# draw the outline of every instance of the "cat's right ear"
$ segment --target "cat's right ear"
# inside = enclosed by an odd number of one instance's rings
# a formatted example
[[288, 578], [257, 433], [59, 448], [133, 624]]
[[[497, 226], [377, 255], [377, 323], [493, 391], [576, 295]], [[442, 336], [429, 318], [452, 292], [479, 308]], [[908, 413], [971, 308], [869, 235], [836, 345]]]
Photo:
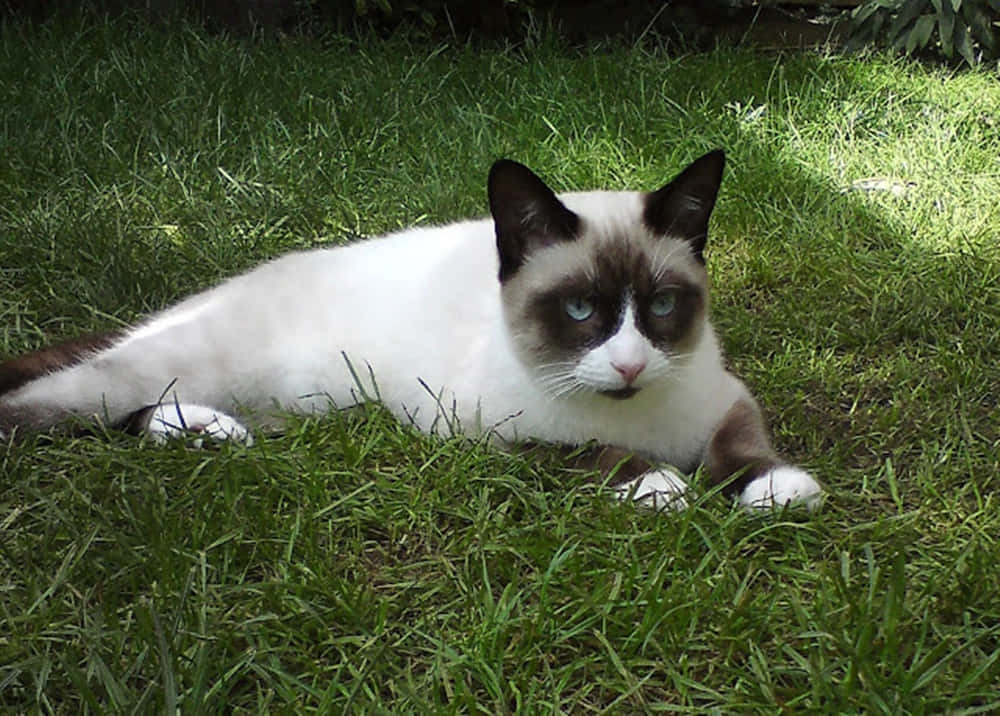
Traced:
[[492, 165], [488, 180], [488, 193], [490, 209], [495, 223], [497, 245], [500, 261], [499, 278], [502, 283], [512, 277], [522, 265], [531, 251], [558, 242], [576, 239], [579, 227], [579, 217], [563, 205], [549, 187], [526, 166], [512, 160], [502, 159]]

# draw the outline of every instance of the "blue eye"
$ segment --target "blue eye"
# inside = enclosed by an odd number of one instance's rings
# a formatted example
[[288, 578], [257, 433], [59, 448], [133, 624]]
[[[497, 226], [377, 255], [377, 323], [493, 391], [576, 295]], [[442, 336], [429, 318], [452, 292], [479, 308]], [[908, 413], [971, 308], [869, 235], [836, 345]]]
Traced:
[[568, 316], [576, 321], [583, 321], [589, 318], [593, 315], [595, 309], [593, 304], [588, 298], [574, 297], [563, 300], [564, 309]]
[[672, 291], [665, 291], [654, 296], [650, 303], [650, 311], [654, 316], [662, 318], [671, 314], [676, 306], [676, 294]]

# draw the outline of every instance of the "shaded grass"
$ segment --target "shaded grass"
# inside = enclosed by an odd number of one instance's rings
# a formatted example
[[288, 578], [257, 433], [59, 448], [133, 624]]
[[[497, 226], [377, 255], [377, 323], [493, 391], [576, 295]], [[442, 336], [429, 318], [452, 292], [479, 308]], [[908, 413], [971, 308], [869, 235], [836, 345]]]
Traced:
[[[579, 56], [548, 40], [504, 51], [380, 41], [272, 39], [254, 42], [91, 21], [0, 29], [0, 284], [0, 353], [8, 355], [84, 331], [120, 325], [271, 255], [484, 212], [484, 173], [493, 159], [508, 154], [534, 167], [558, 189], [656, 186], [702, 150], [724, 145], [731, 160], [710, 243], [715, 318], [732, 363], [767, 405], [781, 449], [816, 472], [832, 492], [822, 513], [810, 520], [748, 517], [711, 493], [685, 514], [660, 517], [609, 502], [585, 477], [562, 470], [551, 455], [509, 456], [462, 442], [417, 436], [378, 410], [298, 421], [281, 437], [207, 451], [148, 445], [121, 436], [36, 438], [0, 448], [0, 705], [21, 710], [471, 712], [786, 710], [921, 712], [995, 710], [1000, 677], [998, 372], [1000, 306], [998, 85], [984, 72], [957, 75], [878, 57], [764, 56], [731, 49], [682, 58], [613, 45]], [[841, 190], [868, 176], [914, 182], [902, 197]]]

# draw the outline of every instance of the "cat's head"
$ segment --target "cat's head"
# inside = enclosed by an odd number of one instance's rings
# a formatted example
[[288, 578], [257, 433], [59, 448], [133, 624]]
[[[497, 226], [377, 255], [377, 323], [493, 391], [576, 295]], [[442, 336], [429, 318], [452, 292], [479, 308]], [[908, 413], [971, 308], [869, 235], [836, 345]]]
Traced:
[[500, 281], [506, 323], [518, 356], [551, 395], [604, 394], [611, 398], [627, 398], [669, 376], [699, 344], [706, 328], [708, 296], [703, 254], [709, 219], [716, 200], [724, 165], [724, 152], [716, 150], [694, 161], [672, 181], [654, 192], [595, 192], [565, 195], [560, 199], [528, 167], [503, 159], [493, 165], [488, 180], [489, 201], [496, 228]]

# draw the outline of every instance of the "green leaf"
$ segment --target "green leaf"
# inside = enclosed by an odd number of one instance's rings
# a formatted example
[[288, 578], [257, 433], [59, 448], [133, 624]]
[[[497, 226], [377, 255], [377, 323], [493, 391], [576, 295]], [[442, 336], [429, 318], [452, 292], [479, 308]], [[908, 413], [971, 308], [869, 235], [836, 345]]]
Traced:
[[994, 52], [996, 44], [996, 34], [991, 25], [985, 11], [980, 7], [966, 3], [963, 9], [962, 14], [969, 28], [972, 38], [991, 54]]
[[966, 25], [960, 23], [955, 25], [954, 43], [955, 49], [960, 56], [967, 62], [969, 66], [975, 66], [976, 62], [971, 43], [968, 29]]
[[872, 27], [873, 37], [878, 38], [879, 34], [882, 30], [885, 24], [886, 20], [886, 15], [882, 14], [877, 14], [873, 19]]
[[942, 53], [949, 58], [954, 56], [953, 37], [955, 26], [955, 18], [950, 4], [944, 3], [941, 6], [938, 16], [939, 35], [941, 42]]
[[901, 10], [892, 23], [889, 28], [888, 35], [894, 46], [898, 45], [899, 40], [904, 39], [907, 28], [920, 16], [928, 4], [928, 0], [918, 0], [909, 3]]
[[870, 26], [856, 28], [852, 31], [845, 46], [845, 52], [850, 54], [861, 51], [865, 47], [874, 42], [874, 34], [871, 30]]
[[908, 54], [919, 48], [921, 49], [926, 47], [936, 25], [936, 18], [932, 15], [923, 15], [916, 22], [907, 39], [906, 50]]
[[871, 3], [866, 3], [858, 6], [851, 11], [852, 23], [858, 25], [863, 24], [872, 14], [881, 9], [879, 4], [873, 2]]

